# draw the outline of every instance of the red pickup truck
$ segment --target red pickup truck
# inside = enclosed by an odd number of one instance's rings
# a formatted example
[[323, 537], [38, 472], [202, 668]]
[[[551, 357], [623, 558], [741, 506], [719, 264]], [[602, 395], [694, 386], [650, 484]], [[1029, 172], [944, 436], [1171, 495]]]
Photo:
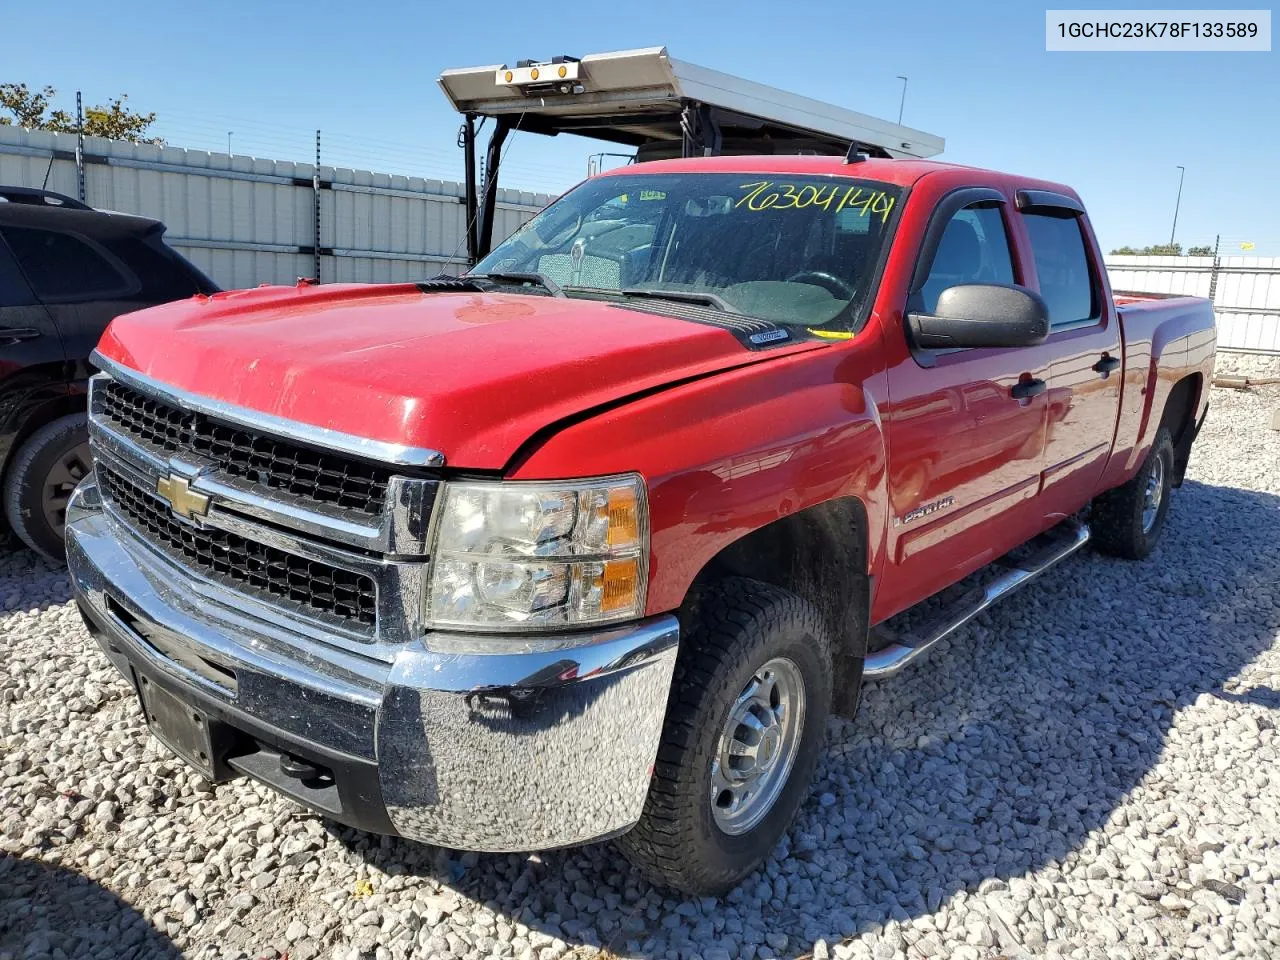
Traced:
[[[90, 402], [95, 467], [68, 509], [68, 559], [86, 624], [137, 691], [152, 732], [214, 781], [249, 774], [342, 823], [455, 848], [514, 852], [613, 837], [648, 876], [688, 892], [724, 892], [762, 863], [806, 797], [830, 710], [854, 711], [863, 679], [890, 674], [989, 604], [1085, 544], [1138, 560], [1153, 550], [1206, 410], [1216, 331], [1207, 300], [1113, 298], [1090, 225], [1076, 193], [1056, 184], [935, 162], [774, 156], [675, 160], [620, 168], [569, 191], [462, 277], [387, 286], [310, 286], [218, 293], [117, 318], [99, 344]], [[887, 633], [878, 625], [967, 577], [978, 586], [947, 592], [927, 625]]]

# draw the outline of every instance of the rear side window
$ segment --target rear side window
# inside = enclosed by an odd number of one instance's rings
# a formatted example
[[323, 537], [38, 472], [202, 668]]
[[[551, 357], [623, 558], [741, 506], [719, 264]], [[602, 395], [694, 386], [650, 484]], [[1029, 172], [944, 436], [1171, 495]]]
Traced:
[[924, 313], [934, 313], [940, 293], [949, 287], [964, 283], [989, 283], [1012, 284], [1015, 278], [1009, 243], [1000, 209], [995, 205], [965, 207], [957, 212], [948, 223], [942, 235], [922, 291]]
[[143, 287], [136, 299], [158, 303], [187, 298], [201, 291], [183, 260], [165, 246], [158, 234], [145, 237], [129, 236], [103, 240], [103, 246], [133, 272]]
[[1048, 306], [1051, 327], [1059, 327], [1083, 321], [1096, 320], [1100, 314], [1097, 296], [1079, 221], [1076, 217], [1058, 217], [1028, 213], [1024, 218], [1030, 239], [1033, 257], [1039, 281], [1039, 291]]
[[70, 234], [30, 228], [6, 227], [2, 233], [36, 295], [43, 300], [65, 301], [82, 300], [127, 295], [137, 286], [126, 277], [100, 253], [83, 240]]
[[3, 241], [0, 239], [0, 307], [26, 306], [36, 303], [26, 282], [9, 253]]

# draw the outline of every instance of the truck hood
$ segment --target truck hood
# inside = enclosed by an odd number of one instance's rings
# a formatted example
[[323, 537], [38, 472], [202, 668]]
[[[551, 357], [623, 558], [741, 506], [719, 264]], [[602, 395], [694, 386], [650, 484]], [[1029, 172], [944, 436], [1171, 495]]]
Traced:
[[815, 347], [810, 341], [753, 353], [722, 329], [594, 301], [520, 294], [420, 291], [415, 285], [276, 287], [216, 294], [123, 315], [112, 322], [99, 345], [100, 354], [169, 386], [247, 409], [364, 438], [441, 451], [450, 466], [500, 470], [523, 443], [542, 428], [575, 414], [677, 381]]

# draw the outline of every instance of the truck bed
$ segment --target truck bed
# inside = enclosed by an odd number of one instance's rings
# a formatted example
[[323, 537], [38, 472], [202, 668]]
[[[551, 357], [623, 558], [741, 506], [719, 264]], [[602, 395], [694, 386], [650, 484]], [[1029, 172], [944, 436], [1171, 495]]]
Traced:
[[[1117, 485], [1130, 477], [1145, 457], [1160, 424], [1162, 413], [1176, 423], [1176, 413], [1165, 413], [1174, 385], [1192, 376], [1193, 388], [1176, 401], [1193, 405], [1192, 423], [1200, 421], [1208, 402], [1207, 386], [1212, 378], [1217, 334], [1212, 302], [1201, 297], [1121, 291], [1113, 295], [1121, 325], [1124, 348], [1124, 390], [1112, 454], [1102, 481], [1104, 488]], [[1181, 467], [1185, 467], [1185, 456], [1189, 449], [1191, 436], [1175, 436]], [[1134, 402], [1134, 395], [1141, 396], [1143, 402]]]

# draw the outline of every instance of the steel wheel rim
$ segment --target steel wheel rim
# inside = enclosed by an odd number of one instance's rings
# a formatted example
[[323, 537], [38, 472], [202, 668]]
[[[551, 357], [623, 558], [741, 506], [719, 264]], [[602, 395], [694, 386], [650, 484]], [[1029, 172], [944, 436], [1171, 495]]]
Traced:
[[1143, 533], [1149, 533], [1155, 525], [1164, 498], [1164, 479], [1165, 471], [1164, 458], [1158, 454], [1153, 461], [1148, 477], [1144, 497], [1142, 519]]
[[805, 691], [803, 678], [797, 665], [789, 659], [780, 657], [769, 660], [756, 670], [731, 707], [720, 735], [712, 762], [710, 800], [714, 821], [723, 832], [730, 835], [740, 835], [752, 829], [769, 813], [786, 784], [798, 753], [804, 725]]
[[77, 445], [66, 452], [54, 463], [46, 477], [42, 491], [42, 506], [44, 518], [51, 529], [61, 538], [64, 534], [67, 506], [73, 489], [91, 470], [91, 456], [88, 442]]

